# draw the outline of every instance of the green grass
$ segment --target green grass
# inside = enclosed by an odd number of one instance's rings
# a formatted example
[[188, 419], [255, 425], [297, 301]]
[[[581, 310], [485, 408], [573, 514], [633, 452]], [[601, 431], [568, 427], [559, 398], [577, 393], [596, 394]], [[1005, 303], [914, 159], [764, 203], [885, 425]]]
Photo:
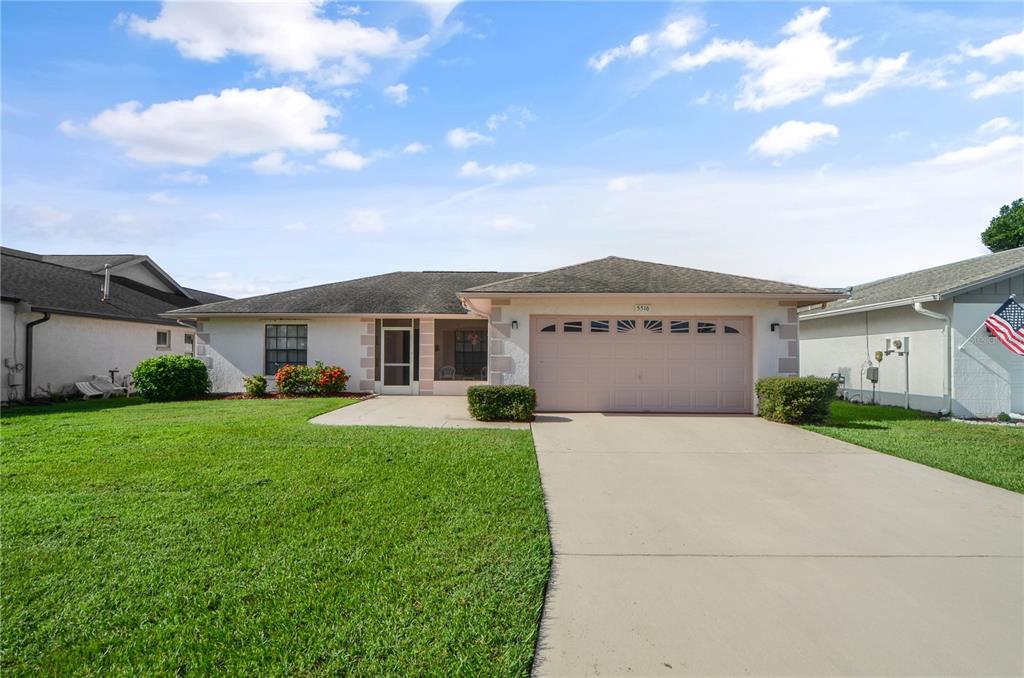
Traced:
[[352, 401], [322, 399], [207, 401], [154, 404], [122, 399], [13, 410], [3, 413], [0, 479], [2, 558], [2, 674], [7, 675], [398, 675], [451, 674], [526, 675], [529, 671], [550, 562], [550, 543], [532, 440], [528, 431], [324, 427], [307, 424], [307, 418]]
[[805, 425], [807, 429], [865, 447], [1024, 494], [1024, 427], [979, 425], [939, 420], [924, 413], [892, 407], [855, 404], [842, 401], [832, 403], [830, 420], [827, 425]]

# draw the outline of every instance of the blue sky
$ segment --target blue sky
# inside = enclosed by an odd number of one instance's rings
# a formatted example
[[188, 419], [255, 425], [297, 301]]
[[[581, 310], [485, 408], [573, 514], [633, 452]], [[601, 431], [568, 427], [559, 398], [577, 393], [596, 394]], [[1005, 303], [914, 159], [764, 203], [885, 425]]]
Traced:
[[397, 270], [445, 269], [538, 270], [611, 254], [811, 284], [844, 285], [984, 253], [977, 236], [999, 207], [1024, 193], [1024, 11], [1020, 4], [568, 3], [86, 3], [2, 3], [3, 244], [34, 252], [148, 253], [184, 284], [241, 296]]

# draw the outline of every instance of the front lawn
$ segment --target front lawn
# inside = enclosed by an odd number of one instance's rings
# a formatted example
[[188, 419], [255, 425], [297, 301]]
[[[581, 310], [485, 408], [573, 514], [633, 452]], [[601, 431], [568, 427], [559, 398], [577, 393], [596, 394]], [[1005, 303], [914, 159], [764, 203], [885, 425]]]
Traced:
[[308, 424], [307, 418], [350, 402], [336, 398], [265, 401], [235, 400], [148, 404], [125, 400], [24, 408], [3, 413], [0, 482], [2, 557], [2, 674], [7, 675], [219, 675], [456, 674], [527, 675], [530, 666], [550, 560], [550, 544], [535, 456], [529, 431], [325, 427]]
[[805, 425], [807, 429], [855, 444], [1018, 492], [1024, 492], [1024, 427], [980, 425], [940, 420], [921, 412], [885, 406], [865, 405], [837, 401], [832, 403], [830, 420], [827, 425]]

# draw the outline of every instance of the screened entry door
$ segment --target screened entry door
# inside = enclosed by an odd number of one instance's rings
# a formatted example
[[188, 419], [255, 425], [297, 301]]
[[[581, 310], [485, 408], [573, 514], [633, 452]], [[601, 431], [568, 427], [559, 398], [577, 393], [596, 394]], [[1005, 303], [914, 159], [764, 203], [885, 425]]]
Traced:
[[413, 381], [413, 348], [412, 344], [413, 336], [413, 328], [391, 327], [383, 327], [381, 359], [382, 393], [387, 394], [407, 394], [412, 393]]

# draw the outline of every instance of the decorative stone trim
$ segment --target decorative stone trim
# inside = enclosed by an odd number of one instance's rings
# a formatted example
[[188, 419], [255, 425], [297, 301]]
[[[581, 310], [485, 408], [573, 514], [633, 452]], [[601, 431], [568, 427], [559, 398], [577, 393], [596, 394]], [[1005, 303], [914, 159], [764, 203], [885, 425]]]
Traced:
[[435, 351], [435, 323], [434, 319], [419, 319], [419, 372], [417, 376], [419, 381], [419, 395], [432, 395], [434, 383]]
[[788, 342], [788, 356], [790, 357], [799, 358], [799, 341], [792, 340]]
[[779, 358], [779, 374], [797, 374], [799, 371], [799, 358], [787, 357], [785, 358]]
[[363, 372], [359, 381], [359, 390], [363, 392], [372, 392], [375, 386], [374, 377], [376, 360], [375, 347], [375, 341], [376, 321], [372, 318], [360, 318], [360, 322], [364, 323], [360, 337], [360, 344], [363, 349], [363, 354], [360, 358], [360, 368]]

